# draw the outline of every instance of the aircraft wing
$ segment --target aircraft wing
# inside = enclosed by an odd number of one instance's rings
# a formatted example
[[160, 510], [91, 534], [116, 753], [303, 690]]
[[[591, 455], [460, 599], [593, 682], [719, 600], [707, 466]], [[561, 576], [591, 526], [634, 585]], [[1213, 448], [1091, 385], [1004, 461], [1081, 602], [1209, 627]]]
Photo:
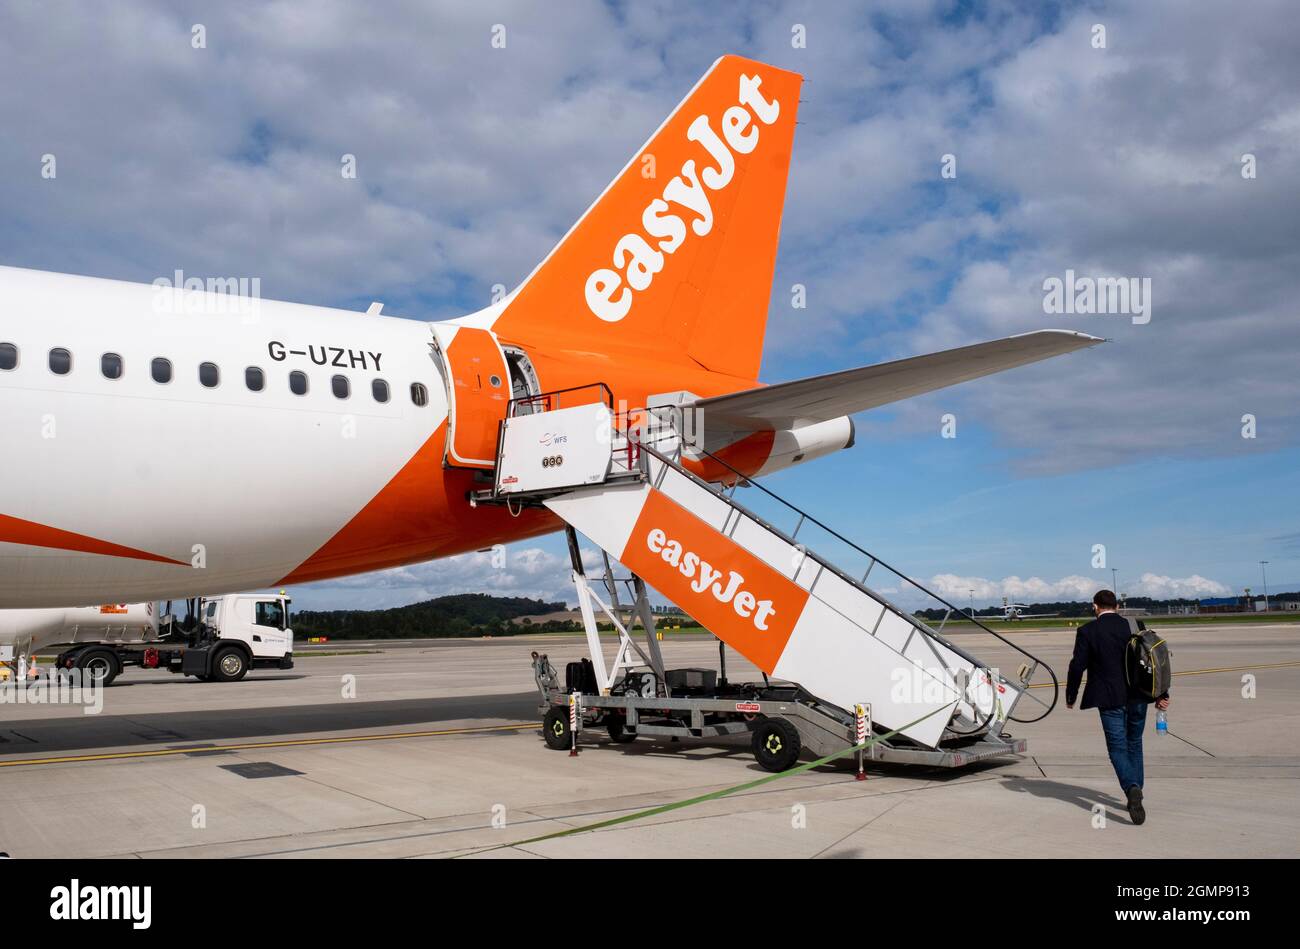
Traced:
[[696, 401], [692, 407], [702, 409], [705, 428], [728, 428], [734, 430], [788, 429], [837, 418], [1101, 343], [1104, 339], [1073, 331], [1055, 329], [1036, 331], [954, 349], [762, 387]]

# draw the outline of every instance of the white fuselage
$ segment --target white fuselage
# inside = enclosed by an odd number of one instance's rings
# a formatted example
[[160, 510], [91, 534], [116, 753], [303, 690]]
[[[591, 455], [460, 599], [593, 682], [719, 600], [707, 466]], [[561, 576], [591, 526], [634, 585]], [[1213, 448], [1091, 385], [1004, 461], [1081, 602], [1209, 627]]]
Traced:
[[[245, 300], [196, 291], [175, 292], [142, 285], [0, 267], [0, 341], [18, 348], [17, 366], [0, 374], [0, 435], [6, 460], [0, 467], [0, 607], [86, 604], [221, 592], [276, 585], [326, 542], [382, 489], [446, 419], [446, 393], [430, 347], [429, 323], [281, 302]], [[71, 353], [71, 370], [61, 376], [49, 368], [50, 350], [60, 348]], [[100, 369], [103, 354], [121, 356], [121, 377], [108, 379]], [[155, 382], [150, 367], [156, 357], [171, 362], [171, 382]], [[212, 388], [200, 383], [200, 363], [218, 366], [220, 382]], [[262, 369], [264, 388], [253, 392], [244, 380], [247, 366]], [[305, 372], [309, 389], [301, 396], [290, 391], [289, 373]], [[330, 388], [335, 374], [347, 377], [351, 395], [339, 399]], [[374, 379], [386, 380], [390, 399], [379, 403], [371, 392]], [[105, 555], [95, 541], [137, 551], [129, 556]], [[427, 404], [412, 403], [411, 384], [422, 385]]]

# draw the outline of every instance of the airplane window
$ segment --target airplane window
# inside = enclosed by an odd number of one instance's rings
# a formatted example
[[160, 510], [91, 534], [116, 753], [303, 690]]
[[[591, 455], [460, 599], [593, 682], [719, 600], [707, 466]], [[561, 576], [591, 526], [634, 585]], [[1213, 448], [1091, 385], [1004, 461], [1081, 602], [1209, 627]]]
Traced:
[[264, 373], [259, 367], [251, 366], [246, 368], [245, 373], [245, 379], [247, 388], [252, 391], [262, 391], [264, 384]]
[[165, 358], [157, 357], [151, 361], [151, 374], [153, 379], [156, 383], [163, 384], [169, 383], [172, 378], [172, 365], [170, 361]]
[[340, 375], [333, 375], [331, 382], [333, 394], [340, 399], [345, 399], [349, 397], [350, 393], [350, 388], [349, 381], [346, 376]]
[[374, 379], [372, 382], [372, 393], [375, 400], [380, 403], [386, 403], [390, 399], [388, 383], [382, 379]]
[[426, 406], [428, 399], [427, 390], [423, 384], [417, 382], [411, 384], [411, 398], [413, 403], [417, 406]]
[[50, 350], [49, 355], [49, 367], [52, 372], [59, 375], [66, 374], [70, 371], [71, 367], [72, 359], [70, 352], [64, 348], [55, 348]]
[[215, 387], [219, 384], [219, 370], [216, 364], [209, 362], [202, 362], [199, 368], [199, 379], [202, 386], [210, 388]]
[[291, 391], [297, 395], [305, 395], [308, 389], [308, 383], [307, 376], [302, 371], [294, 371], [289, 374], [289, 382]]
[[15, 369], [18, 359], [18, 350], [15, 344], [9, 343], [0, 343], [0, 369], [5, 371]]
[[123, 370], [123, 364], [121, 355], [113, 353], [104, 353], [101, 358], [101, 371], [105, 378], [112, 379], [117, 379], [121, 378]]

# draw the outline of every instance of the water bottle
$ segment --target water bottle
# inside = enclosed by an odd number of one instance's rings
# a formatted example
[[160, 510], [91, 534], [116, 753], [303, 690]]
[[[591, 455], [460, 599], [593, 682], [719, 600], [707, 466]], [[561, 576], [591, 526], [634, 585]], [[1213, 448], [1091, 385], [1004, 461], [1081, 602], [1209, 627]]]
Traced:
[[1168, 727], [1167, 712], [1164, 710], [1158, 710], [1156, 718], [1156, 734], [1162, 736], [1168, 734]]

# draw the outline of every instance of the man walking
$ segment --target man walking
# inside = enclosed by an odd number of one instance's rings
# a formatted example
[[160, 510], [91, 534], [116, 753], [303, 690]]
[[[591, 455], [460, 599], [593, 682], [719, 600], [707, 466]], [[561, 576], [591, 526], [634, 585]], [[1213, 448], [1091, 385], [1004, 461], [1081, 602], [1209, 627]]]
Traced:
[[[1066, 695], [1067, 708], [1074, 708], [1080, 684], [1085, 672], [1088, 677], [1081, 708], [1098, 708], [1110, 760], [1127, 799], [1129, 813], [1135, 826], [1144, 823], [1143, 789], [1144, 779], [1142, 742], [1148, 702], [1129, 689], [1125, 669], [1127, 644], [1131, 634], [1128, 621], [1117, 613], [1117, 598], [1112, 591], [1102, 589], [1093, 598], [1094, 620], [1079, 628], [1068, 672]], [[1154, 703], [1160, 711], [1168, 708], [1169, 697], [1167, 692]]]

